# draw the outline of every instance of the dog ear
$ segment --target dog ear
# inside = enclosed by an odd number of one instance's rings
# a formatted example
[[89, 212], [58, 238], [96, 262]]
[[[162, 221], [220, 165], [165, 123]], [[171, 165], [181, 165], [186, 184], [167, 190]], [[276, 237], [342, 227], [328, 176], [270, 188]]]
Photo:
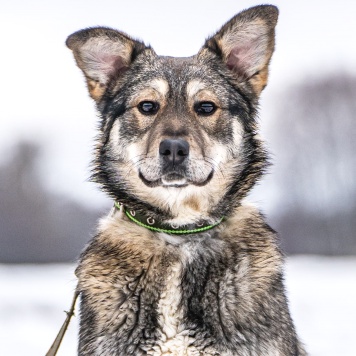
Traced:
[[137, 55], [147, 48], [143, 43], [132, 39], [125, 34], [109, 28], [102, 27], [85, 29], [74, 33], [67, 38], [66, 45], [72, 50], [78, 66], [83, 72], [86, 78], [89, 92], [92, 98], [98, 102], [104, 94], [111, 79], [119, 77], [130, 65]]
[[204, 55], [207, 50], [218, 56], [235, 75], [239, 81], [244, 82], [248, 81], [252, 86], [255, 93], [259, 95], [267, 83], [268, 75], [268, 67], [274, 48], [275, 27], [278, 19], [278, 11], [277, 7], [270, 5], [261, 5], [246, 10], [238, 14], [229, 21], [212, 37], [207, 40], [198, 56]]

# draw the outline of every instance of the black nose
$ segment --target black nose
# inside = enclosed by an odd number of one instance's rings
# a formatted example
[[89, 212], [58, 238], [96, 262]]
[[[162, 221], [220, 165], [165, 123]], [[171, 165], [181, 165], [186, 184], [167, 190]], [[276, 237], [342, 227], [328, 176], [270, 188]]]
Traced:
[[180, 139], [164, 139], [160, 144], [159, 149], [159, 153], [162, 158], [167, 162], [176, 165], [181, 164], [189, 154], [189, 144], [187, 141]]

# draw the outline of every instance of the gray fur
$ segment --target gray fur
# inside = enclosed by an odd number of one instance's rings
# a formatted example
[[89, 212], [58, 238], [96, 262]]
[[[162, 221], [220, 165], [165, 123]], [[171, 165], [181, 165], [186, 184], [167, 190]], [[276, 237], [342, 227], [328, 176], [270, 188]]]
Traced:
[[[267, 155], [257, 133], [256, 115], [259, 95], [267, 83], [268, 67], [274, 48], [274, 33], [278, 12], [274, 6], [256, 6], [235, 16], [214, 36], [208, 39], [197, 55], [189, 58], [159, 57], [151, 48], [121, 32], [103, 27], [83, 30], [69, 36], [67, 43], [86, 78], [90, 94], [96, 102], [102, 120], [94, 164], [93, 178], [114, 199], [126, 207], [165, 223], [182, 227], [204, 221], [212, 224], [224, 215], [224, 223], [209, 231], [185, 236], [153, 232], [133, 223], [122, 212], [115, 210], [101, 222], [96, 235], [81, 255], [77, 271], [81, 296], [81, 313], [79, 355], [306, 355], [296, 335], [289, 313], [283, 285], [283, 259], [274, 232], [255, 208], [244, 202], [245, 196], [263, 173], [268, 164]], [[174, 153], [161, 147], [164, 140], [179, 146]], [[213, 104], [211, 113], [202, 114], [201, 103]], [[153, 107], [148, 114], [142, 108], [142, 102]]]

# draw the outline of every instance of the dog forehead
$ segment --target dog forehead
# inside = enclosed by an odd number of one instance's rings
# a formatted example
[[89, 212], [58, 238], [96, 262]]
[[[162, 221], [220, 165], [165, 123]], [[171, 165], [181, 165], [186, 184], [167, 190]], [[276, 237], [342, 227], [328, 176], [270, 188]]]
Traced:
[[185, 67], [192, 65], [194, 62], [194, 58], [193, 56], [189, 57], [183, 57], [163, 56], [157, 56], [157, 61], [162, 65], [166, 67], [179, 69], [183, 69]]
[[209, 87], [209, 77], [208, 73], [209, 69], [202, 63], [200, 63], [193, 57], [179, 57], [159, 56], [157, 59], [156, 65], [154, 66], [156, 75], [158, 75], [158, 78], [152, 80], [149, 85], [164, 95], [168, 93], [180, 92], [184, 97], [189, 96], [187, 97], [194, 96], [199, 90], [206, 89]]
[[167, 80], [173, 85], [180, 83], [182, 84], [186, 82], [187, 78], [191, 78], [194, 73], [194, 69], [197, 65], [196, 61], [194, 61], [192, 57], [171, 57], [163, 56], [157, 58], [158, 70], [162, 72]]

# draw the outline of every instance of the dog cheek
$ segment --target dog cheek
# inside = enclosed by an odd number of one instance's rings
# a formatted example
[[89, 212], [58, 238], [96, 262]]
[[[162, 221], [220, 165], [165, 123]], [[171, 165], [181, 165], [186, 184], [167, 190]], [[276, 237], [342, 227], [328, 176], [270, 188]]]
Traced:
[[124, 160], [126, 156], [126, 152], [125, 147], [126, 147], [126, 143], [121, 131], [121, 127], [117, 119], [114, 124], [112, 126], [110, 133], [108, 145], [110, 152], [115, 160]]
[[222, 168], [222, 166], [235, 159], [239, 156], [243, 142], [243, 131], [242, 127], [238, 121], [232, 121], [229, 126], [229, 128], [224, 129], [224, 133], [229, 132], [228, 134], [219, 134], [219, 136], [214, 139], [208, 137], [208, 142], [207, 147], [210, 147], [208, 154], [212, 159], [213, 164], [215, 169]]
[[232, 128], [233, 136], [232, 134], [233, 140], [233, 147], [235, 148], [234, 151], [240, 151], [242, 142], [243, 140], [243, 135], [244, 131], [242, 125], [237, 121], [233, 121], [232, 124]]
[[143, 183], [139, 177], [139, 172], [141, 172], [145, 178], [151, 181], [154, 181], [160, 178], [161, 174], [162, 174], [158, 156], [152, 153], [146, 151], [146, 143], [147, 139], [143, 138], [137, 142], [128, 144], [125, 150], [127, 157], [126, 159], [127, 165], [123, 168], [127, 171], [126, 174], [127, 177], [130, 181], [137, 178], [140, 186]]

